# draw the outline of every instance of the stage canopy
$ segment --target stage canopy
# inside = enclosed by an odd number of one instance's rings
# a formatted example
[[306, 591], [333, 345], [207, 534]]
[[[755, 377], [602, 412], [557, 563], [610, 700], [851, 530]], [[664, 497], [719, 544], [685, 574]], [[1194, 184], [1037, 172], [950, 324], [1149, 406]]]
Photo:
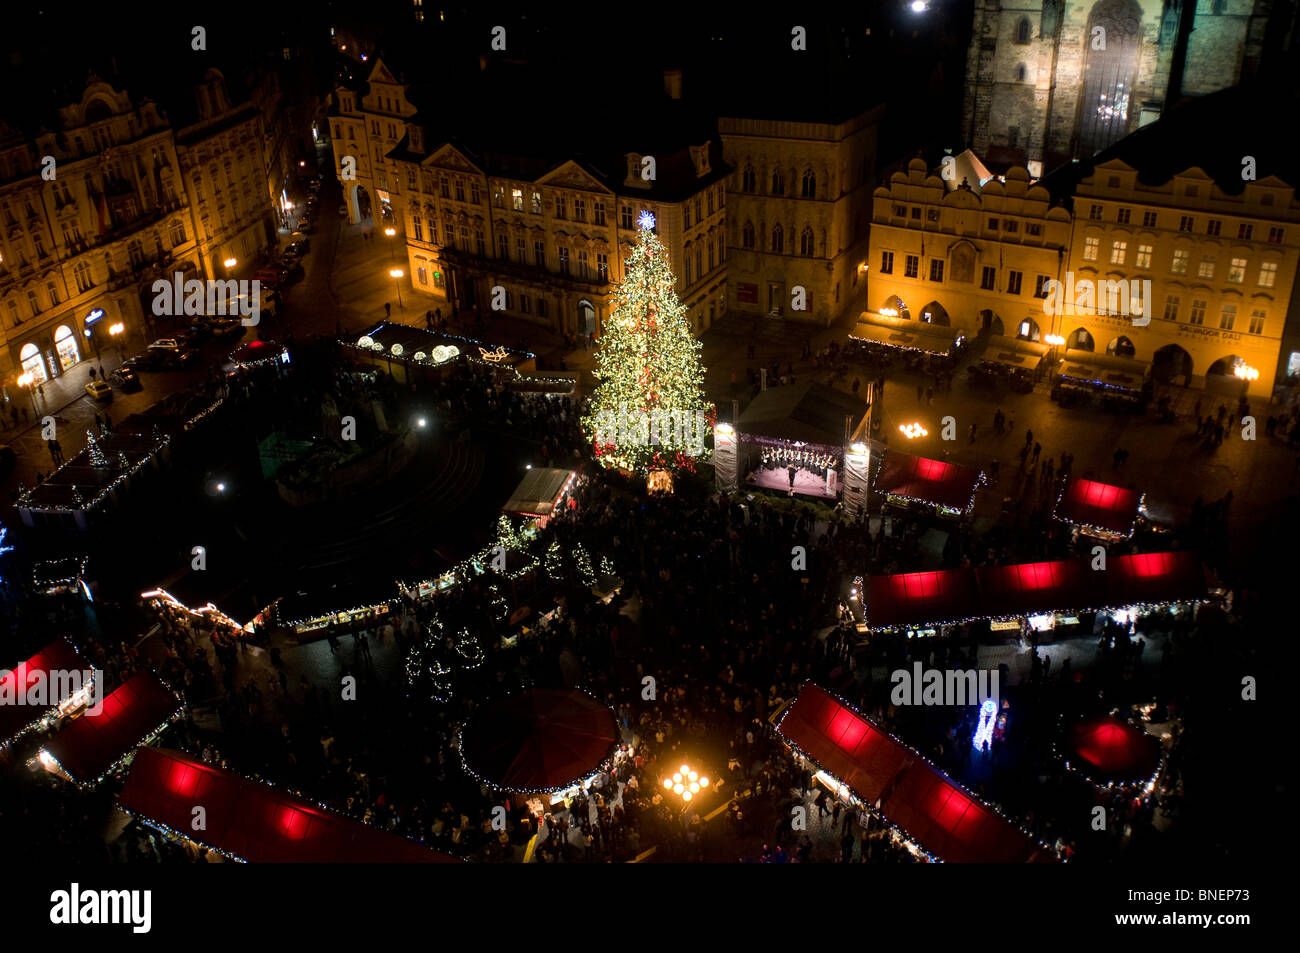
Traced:
[[506, 513], [537, 517], [547, 517], [551, 515], [563, 491], [568, 487], [570, 479], [574, 476], [574, 471], [557, 468], [533, 468], [527, 472], [507, 502], [502, 508]]
[[969, 506], [982, 475], [975, 469], [889, 450], [876, 480], [876, 492], [897, 496], [964, 511]]
[[863, 321], [856, 324], [849, 338], [861, 343], [921, 351], [940, 356], [948, 356], [956, 345], [961, 334], [959, 329], [947, 326], [941, 326], [922, 321], [911, 321], [902, 326], [886, 325]]
[[593, 774], [608, 757], [618, 738], [615, 715], [607, 706], [583, 692], [564, 690], [533, 690], [514, 694], [480, 705], [461, 729], [460, 748], [465, 765], [470, 771], [495, 788], [524, 793], [540, 793], [563, 790]]
[[1092, 610], [1207, 600], [1209, 591], [1204, 569], [1196, 553], [1170, 552], [1110, 557], [1105, 571], [1093, 571], [1089, 560], [1067, 560], [989, 567], [871, 576], [866, 581], [865, 621], [869, 629], [920, 628], [978, 618], [1003, 618], [1053, 612]]
[[[0, 748], [34, 725], [71, 696], [70, 685], [63, 678], [51, 679], [55, 673], [81, 672], [83, 686], [88, 684], [91, 668], [75, 649], [65, 640], [60, 638], [46, 646], [39, 652], [9, 671], [0, 681], [0, 732]], [[43, 682], [43, 704], [26, 704]]]
[[98, 780], [139, 743], [152, 735], [183, 707], [176, 696], [153, 672], [145, 671], [135, 675], [103, 699], [102, 709], [96, 714], [87, 713], [60, 731], [44, 748], [77, 783], [86, 784]]
[[845, 417], [851, 417], [851, 428], [854, 432], [869, 408], [867, 402], [855, 396], [807, 379], [797, 384], [773, 387], [760, 392], [741, 414], [735, 428], [743, 435], [768, 437], [838, 448], [846, 444]]
[[[429, 850], [407, 839], [336, 814], [286, 792], [192, 758], [179, 751], [143, 747], [137, 751], [119, 799], [120, 807], [143, 820], [175, 830], [185, 837], [243, 861], [257, 863], [457, 862], [455, 858]], [[196, 833], [191, 826], [194, 806], [203, 805], [206, 813], [206, 829]]]
[[1145, 781], [1154, 775], [1160, 763], [1161, 747], [1159, 740], [1141, 729], [1112, 717], [1103, 717], [1080, 722], [1071, 729], [1069, 743], [1071, 762], [1093, 781], [1104, 783]]
[[1086, 479], [1070, 478], [1056, 505], [1053, 516], [1059, 521], [1083, 527], [1096, 528], [1126, 537], [1131, 535], [1138, 514], [1139, 496], [1135, 491]]
[[862, 801], [877, 808], [884, 817], [934, 857], [950, 862], [989, 862], [1014, 863], [1053, 859], [1048, 851], [1017, 827], [929, 764], [923, 757], [817, 686], [808, 681], [782, 717], [776, 730], [794, 747], [827, 772], [849, 786]]

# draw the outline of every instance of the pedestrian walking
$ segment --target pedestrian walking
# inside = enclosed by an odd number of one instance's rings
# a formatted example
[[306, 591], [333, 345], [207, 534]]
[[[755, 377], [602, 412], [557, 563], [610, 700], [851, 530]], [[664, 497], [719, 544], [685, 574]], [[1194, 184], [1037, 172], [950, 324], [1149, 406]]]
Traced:
[[968, 444], [972, 444], [975, 442], [977, 430], [977, 423], [972, 422], [969, 429], [969, 435]]
[[1035, 442], [1033, 446], [1032, 460], [1035, 465], [1038, 461], [1042, 448], [1040, 443]]
[[990, 469], [991, 481], [993, 485], [997, 485], [999, 481], [999, 462], [996, 458], [991, 462]]
[[384, 308], [385, 306], [386, 317], [391, 317], [391, 303], [385, 302]]

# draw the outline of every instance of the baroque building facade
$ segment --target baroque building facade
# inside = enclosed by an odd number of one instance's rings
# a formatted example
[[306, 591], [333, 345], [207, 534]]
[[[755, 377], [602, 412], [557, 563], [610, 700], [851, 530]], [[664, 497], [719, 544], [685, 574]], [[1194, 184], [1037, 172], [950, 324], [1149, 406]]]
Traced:
[[975, 0], [974, 26], [968, 55], [963, 123], [964, 138], [975, 152], [996, 165], [1024, 164], [1035, 178], [1071, 159], [1090, 157], [1130, 132], [1160, 117], [1167, 105], [1186, 95], [1203, 95], [1232, 86], [1258, 69], [1271, 5], [1267, 0], [1086, 0], [1080, 4], [1058, 0]]
[[844, 311], [863, 277], [878, 126], [884, 108], [876, 108], [834, 124], [746, 118], [723, 118], [718, 122], [724, 157], [733, 170], [728, 181], [728, 308], [741, 313], [778, 315], [829, 326]]

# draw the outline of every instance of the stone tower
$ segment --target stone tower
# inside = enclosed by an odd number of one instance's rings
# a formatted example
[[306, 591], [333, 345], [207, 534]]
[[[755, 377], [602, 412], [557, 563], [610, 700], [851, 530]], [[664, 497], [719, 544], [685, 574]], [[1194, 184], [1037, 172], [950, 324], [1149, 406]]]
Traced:
[[975, 0], [974, 25], [967, 66], [963, 132], [974, 152], [995, 164], [1025, 164], [1038, 175], [1074, 158], [1088, 158], [1135, 129], [1159, 117], [1167, 104], [1185, 96], [1203, 95], [1231, 86], [1257, 69], [1271, 0]]

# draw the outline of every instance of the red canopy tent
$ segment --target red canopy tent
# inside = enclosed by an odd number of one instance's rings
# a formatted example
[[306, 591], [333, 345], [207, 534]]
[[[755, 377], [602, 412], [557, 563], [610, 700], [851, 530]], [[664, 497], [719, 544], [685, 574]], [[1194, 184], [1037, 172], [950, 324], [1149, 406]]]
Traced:
[[1123, 537], [1131, 537], [1138, 514], [1139, 496], [1135, 491], [1086, 479], [1071, 478], [1057, 501], [1053, 515], [1059, 521], [1087, 528], [1096, 528]]
[[1197, 554], [1188, 552], [1170, 552], [1111, 557], [1106, 571], [1093, 571], [1089, 560], [1068, 560], [868, 577], [865, 583], [865, 618], [868, 629], [917, 628], [970, 619], [1022, 616], [1042, 613], [1207, 601], [1210, 592], [1206, 574]]
[[[455, 858], [424, 848], [414, 842], [327, 811], [300, 798], [169, 749], [141, 748], [136, 754], [119, 800], [120, 806], [133, 815], [243, 861], [259, 863], [290, 862], [458, 862]], [[205, 830], [196, 833], [192, 828], [193, 809], [197, 804], [205, 808]]]
[[144, 671], [135, 675], [106, 697], [97, 713], [87, 713], [67, 726], [45, 746], [45, 751], [79, 784], [95, 783], [144, 739], [148, 738], [183, 709], [176, 695], [152, 672]]
[[1084, 720], [1072, 728], [1069, 740], [1070, 758], [1090, 779], [1101, 782], [1128, 782], [1145, 781], [1155, 774], [1161, 760], [1161, 746], [1158, 739], [1135, 726], [1111, 717]]
[[879, 493], [923, 502], [964, 512], [968, 509], [983, 475], [980, 470], [891, 450], [887, 454], [876, 479], [875, 488]]
[[926, 762], [922, 756], [810, 681], [783, 715], [776, 729], [789, 743], [824, 770], [849, 786], [861, 800], [874, 807], [931, 855], [949, 862], [996, 862], [1011, 863], [1054, 860], [1049, 852], [1016, 826]]
[[514, 694], [481, 705], [461, 727], [460, 750], [467, 770], [495, 788], [522, 793], [539, 793], [565, 790], [593, 773], [608, 757], [618, 738], [617, 722], [612, 709], [584, 692], [565, 690], [534, 690]]
[[868, 625], [873, 628], [916, 627], [967, 617], [973, 612], [978, 596], [973, 575], [969, 570], [955, 569], [868, 577], [866, 584], [866, 608]]
[[[83, 676], [82, 686], [89, 684], [86, 677], [92, 670], [77, 651], [65, 639], [59, 638], [6, 674], [0, 681], [0, 698], [13, 698], [17, 703], [0, 703], [0, 747], [6, 747], [70, 697], [71, 693], [60, 692], [61, 697], [54, 698], [52, 693], [57, 689], [71, 687], [64, 680], [51, 678], [56, 673], [82, 672]], [[46, 704], [36, 705], [27, 704], [25, 700], [31, 698], [31, 690], [43, 680], [45, 685]]]

